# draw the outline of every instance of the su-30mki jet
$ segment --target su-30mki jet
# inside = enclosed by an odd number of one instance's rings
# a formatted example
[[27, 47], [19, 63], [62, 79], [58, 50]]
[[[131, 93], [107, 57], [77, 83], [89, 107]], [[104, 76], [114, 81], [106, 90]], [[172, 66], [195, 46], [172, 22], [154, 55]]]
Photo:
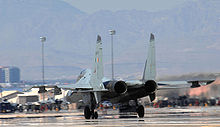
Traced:
[[[84, 116], [87, 120], [91, 118], [96, 119], [98, 118], [98, 114], [96, 110], [101, 102], [105, 101], [109, 101], [114, 104], [120, 104], [119, 111], [122, 112], [136, 112], [140, 118], [144, 117], [145, 112], [144, 106], [138, 103], [138, 99], [146, 96], [150, 96], [149, 97], [152, 102], [156, 98], [156, 93], [158, 90], [169, 89], [174, 89], [178, 87], [173, 87], [166, 84], [160, 83], [155, 80], [156, 76], [155, 43], [155, 39], [153, 34], [150, 34], [150, 40], [148, 50], [147, 58], [144, 69], [143, 76], [141, 80], [126, 81], [120, 80], [105, 80], [103, 73], [102, 50], [102, 43], [101, 38], [98, 34], [97, 38], [96, 47], [93, 70], [87, 69], [81, 72], [78, 79], [76, 83], [71, 85], [65, 86], [58, 86], [59, 88], [68, 89], [69, 91], [67, 94], [67, 100], [71, 102], [77, 102], [82, 99], [85, 106], [84, 111]], [[183, 86], [184, 88], [187, 87], [195, 88], [200, 86], [199, 81], [189, 81], [193, 85]], [[202, 82], [211, 82], [209, 80]], [[41, 90], [48, 86], [44, 86]], [[179, 85], [178, 88], [182, 88]]]
[[[84, 115], [86, 119], [94, 118], [98, 118], [98, 114], [95, 110], [99, 105], [102, 102], [107, 100], [114, 104], [120, 103], [119, 112], [137, 112], [139, 117], [144, 117], [144, 109], [143, 105], [139, 104], [137, 100], [148, 95], [151, 101], [155, 100], [157, 90], [170, 89], [181, 88], [181, 86], [172, 87], [167, 84], [159, 83], [155, 81], [156, 75], [156, 69], [155, 46], [155, 39], [153, 34], [150, 34], [150, 40], [148, 50], [147, 58], [144, 69], [143, 76], [141, 80], [126, 81], [120, 80], [105, 80], [107, 79], [102, 77], [104, 77], [103, 73], [102, 52], [102, 44], [100, 35], [97, 38], [96, 49], [95, 53], [94, 66], [93, 70], [88, 69], [81, 72], [79, 79], [76, 83], [70, 87], [65, 87], [71, 90], [67, 96], [71, 102], [77, 102], [80, 97], [85, 105], [84, 111]], [[200, 86], [199, 81], [189, 81], [193, 85], [184, 86], [184, 88], [187, 87], [195, 88]], [[202, 82], [211, 82], [209, 80]], [[128, 103], [132, 101], [134, 103]]]

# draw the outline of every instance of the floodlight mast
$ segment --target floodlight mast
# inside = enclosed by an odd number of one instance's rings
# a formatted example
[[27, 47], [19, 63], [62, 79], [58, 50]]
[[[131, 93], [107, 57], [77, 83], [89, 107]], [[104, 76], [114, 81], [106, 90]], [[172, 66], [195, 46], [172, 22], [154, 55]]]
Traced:
[[113, 35], [117, 34], [116, 33], [116, 31], [114, 30], [109, 30], [109, 34], [111, 35], [111, 55], [112, 69], [112, 80], [114, 80], [114, 67], [113, 54]]
[[[42, 36], [44, 37], [40, 37], [40, 40], [42, 44], [42, 78], [43, 86], [45, 84], [44, 73], [44, 42], [46, 41], [46, 37]], [[43, 101], [45, 101], [45, 96], [43, 92]]]

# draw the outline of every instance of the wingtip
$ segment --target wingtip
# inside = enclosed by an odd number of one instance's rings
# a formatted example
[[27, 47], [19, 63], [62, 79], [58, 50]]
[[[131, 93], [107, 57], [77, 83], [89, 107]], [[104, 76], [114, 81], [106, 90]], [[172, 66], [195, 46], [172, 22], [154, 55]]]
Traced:
[[101, 36], [99, 34], [97, 37], [97, 42], [100, 42], [101, 40]]
[[150, 37], [150, 41], [154, 41], [154, 34], [151, 33]]

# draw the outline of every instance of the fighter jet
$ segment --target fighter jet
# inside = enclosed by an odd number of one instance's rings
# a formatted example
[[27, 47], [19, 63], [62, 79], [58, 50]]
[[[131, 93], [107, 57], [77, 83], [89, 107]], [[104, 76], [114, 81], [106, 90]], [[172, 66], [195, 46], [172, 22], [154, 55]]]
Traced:
[[[102, 44], [101, 37], [98, 35], [97, 39], [95, 56], [94, 61], [94, 66], [93, 70], [85, 69], [87, 70], [82, 71], [80, 75], [76, 84], [70, 86], [66, 86], [67, 89], [71, 90], [67, 95], [72, 102], [76, 101], [77, 97], [82, 99], [85, 105], [84, 111], [84, 115], [86, 119], [94, 118], [98, 118], [98, 113], [94, 110], [97, 108], [98, 104], [102, 102], [107, 100], [114, 104], [120, 103], [121, 105], [119, 109], [120, 112], [137, 112], [139, 117], [144, 117], [144, 106], [138, 103], [138, 99], [146, 96], [150, 96], [149, 97], [152, 102], [155, 99], [157, 90], [182, 88], [178, 86], [173, 87], [162, 83], [156, 82], [156, 68], [155, 45], [155, 39], [153, 34], [151, 34], [149, 43], [147, 60], [146, 60], [142, 79], [140, 80], [127, 81], [119, 80], [108, 80], [104, 77], [103, 73], [102, 52]], [[193, 84], [190, 86], [184, 86], [184, 88], [187, 87], [195, 88], [200, 86], [198, 81], [189, 81]], [[135, 103], [130, 103], [132, 101]]]
[[[89, 118], [97, 119], [99, 114], [95, 111], [98, 107], [100, 103], [107, 100], [114, 104], [120, 104], [119, 111], [122, 112], [136, 112], [140, 118], [144, 117], [144, 106], [138, 103], [138, 99], [146, 96], [150, 96], [149, 97], [152, 102], [155, 99], [157, 90], [170, 89], [174, 89], [178, 87], [166, 86], [169, 84], [164, 84], [156, 81], [156, 68], [155, 45], [155, 39], [153, 34], [150, 34], [150, 40], [148, 50], [147, 60], [146, 60], [142, 79], [138, 80], [129, 81], [117, 80], [105, 80], [103, 73], [102, 50], [102, 43], [101, 38], [98, 34], [97, 38], [95, 55], [94, 62], [94, 66], [92, 70], [88, 69], [81, 72], [76, 83], [71, 85], [65, 86], [58, 86], [59, 88], [68, 89], [69, 91], [67, 94], [67, 99], [72, 102], [76, 102], [81, 99], [85, 105], [84, 111], [84, 115], [85, 119], [91, 119]], [[199, 81], [190, 81], [192, 84], [192, 86], [183, 86], [186, 87], [199, 87]]]

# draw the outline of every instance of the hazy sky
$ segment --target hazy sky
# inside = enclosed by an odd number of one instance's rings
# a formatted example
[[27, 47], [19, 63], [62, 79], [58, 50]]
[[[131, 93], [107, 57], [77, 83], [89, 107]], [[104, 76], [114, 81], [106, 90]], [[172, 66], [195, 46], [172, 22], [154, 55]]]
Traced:
[[62, 0], [69, 3], [80, 10], [88, 13], [92, 13], [101, 10], [109, 10], [113, 11], [122, 10], [133, 10], [131, 9], [142, 10], [155, 11], [172, 8], [181, 4], [185, 2], [190, 0]]

